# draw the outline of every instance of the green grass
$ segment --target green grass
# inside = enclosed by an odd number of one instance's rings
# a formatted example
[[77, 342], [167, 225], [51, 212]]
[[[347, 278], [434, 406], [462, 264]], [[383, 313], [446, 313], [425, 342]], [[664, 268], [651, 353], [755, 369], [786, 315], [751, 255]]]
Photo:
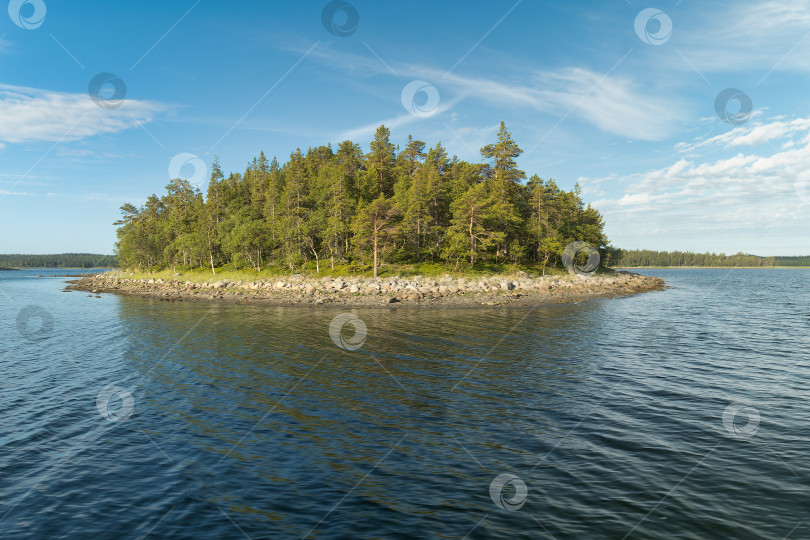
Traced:
[[[514, 275], [522, 270], [531, 276], [539, 276], [542, 272], [542, 267], [525, 265], [515, 266], [511, 264], [503, 265], [476, 265], [473, 269], [468, 266], [456, 268], [442, 264], [425, 262], [412, 264], [383, 264], [378, 269], [378, 276], [382, 278], [397, 276], [406, 278], [418, 275], [437, 278], [446, 276], [472, 278], [489, 277], [495, 275]], [[214, 276], [210, 269], [177, 269], [177, 274], [170, 268], [150, 273], [143, 271], [120, 271], [121, 277], [133, 279], [156, 279], [201, 282], [214, 282], [224, 279], [247, 282], [265, 279], [282, 279], [296, 273], [286, 268], [270, 267], [259, 272], [250, 269], [225, 267], [218, 268]], [[356, 264], [336, 264], [333, 270], [327, 261], [321, 264], [320, 273], [316, 272], [315, 264], [308, 265], [301, 273], [310, 278], [359, 276], [364, 277], [373, 277], [373, 269], [370, 265]], [[559, 268], [546, 268], [545, 275], [567, 275], [566, 270]], [[612, 270], [600, 268], [597, 273], [601, 274], [614, 272]]]

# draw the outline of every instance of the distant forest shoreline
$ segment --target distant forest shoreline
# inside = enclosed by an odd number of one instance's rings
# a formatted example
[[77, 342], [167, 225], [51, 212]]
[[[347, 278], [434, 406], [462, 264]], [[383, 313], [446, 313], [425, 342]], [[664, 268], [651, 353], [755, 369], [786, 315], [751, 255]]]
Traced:
[[741, 268], [784, 267], [795, 267], [810, 266], [810, 256], [782, 256], [764, 257], [750, 254], [740, 253], [732, 255], [709, 253], [698, 253], [677, 251], [629, 250], [619, 250], [611, 254], [611, 267], [632, 268], [656, 267], [663, 268], [683, 267], [702, 268], [720, 268], [737, 267]]
[[[810, 267], [810, 256], [786, 256], [764, 257], [740, 253], [728, 256], [724, 254], [683, 252], [677, 251], [673, 252], [644, 250], [625, 250], [617, 249], [611, 255], [615, 258], [609, 267], [634, 269], [645, 268], [777, 268]], [[36, 255], [26, 254], [0, 254], [0, 272], [24, 268], [118, 268], [117, 258], [113, 255], [82, 253]]]
[[0, 254], [0, 270], [11, 270], [25, 268], [114, 268], [118, 267], [117, 258], [113, 255], [107, 255], [84, 253], [63, 253], [61, 254]]
[[[614, 259], [610, 264], [610, 268], [777, 268], [810, 267], [810, 255], [798, 257], [794, 256], [764, 257], [742, 253], [730, 255], [711, 253], [695, 253], [683, 251], [622, 250], [617, 248], [611, 255]], [[105, 255], [94, 253], [59, 253], [44, 255], [12, 254], [0, 254], [0, 271], [24, 268], [118, 268], [118, 261], [115, 255]]]

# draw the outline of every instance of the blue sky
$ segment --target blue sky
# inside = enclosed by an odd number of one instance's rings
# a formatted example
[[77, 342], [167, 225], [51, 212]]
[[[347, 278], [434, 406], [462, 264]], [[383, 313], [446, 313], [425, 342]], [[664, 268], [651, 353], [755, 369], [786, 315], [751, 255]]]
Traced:
[[[390, 126], [394, 143], [404, 144], [409, 133], [431, 145], [438, 141], [462, 159], [480, 160], [479, 148], [493, 140], [502, 119], [525, 152], [518, 164], [569, 189], [579, 181], [586, 199], [604, 213], [608, 237], [616, 247], [727, 252], [745, 251], [765, 255], [810, 253], [810, 87], [810, 0], [768, 2], [625, 1], [560, 3], [531, 0], [496, 2], [353, 2], [336, 10], [329, 29], [322, 23], [327, 2], [291, 2], [195, 0], [120, 2], [51, 0], [12, 0], [0, 14], [0, 252], [112, 251], [118, 207], [125, 202], [141, 203], [149, 193], [161, 193], [174, 171], [185, 177], [207, 176], [215, 154], [226, 171], [241, 171], [260, 150], [285, 162], [291, 150], [352, 139], [366, 148], [377, 124]], [[98, 100], [89, 98], [89, 82], [102, 73], [105, 83]], [[725, 89], [739, 90], [718, 112], [715, 102]]]

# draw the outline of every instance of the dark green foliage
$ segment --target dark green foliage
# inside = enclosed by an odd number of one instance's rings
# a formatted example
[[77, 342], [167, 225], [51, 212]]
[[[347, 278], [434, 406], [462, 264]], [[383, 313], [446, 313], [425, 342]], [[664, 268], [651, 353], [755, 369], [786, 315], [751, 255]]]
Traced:
[[810, 266], [810, 256], [797, 256], [793, 257], [787, 256], [776, 256], [778, 257], [773, 257], [775, 266]]
[[118, 266], [117, 260], [115, 256], [83, 253], [67, 253], [63, 254], [36, 255], [18, 254], [4, 254], [0, 255], [0, 267], [21, 268], [109, 268]]
[[206, 194], [181, 179], [172, 180], [162, 197], [150, 196], [144, 206], [122, 205], [116, 249], [122, 266], [151, 271], [164, 268], [210, 268], [213, 273], [220, 266], [261, 270], [270, 266], [296, 272], [314, 266], [318, 272], [325, 257], [334, 269], [334, 263], [368, 267], [386, 263], [451, 263], [454, 267], [472, 265], [530, 264], [544, 267], [557, 263], [565, 244], [575, 240], [588, 241], [605, 252], [609, 249], [600, 214], [582, 201], [578, 187], [570, 192], [559, 189], [554, 182], [534, 176], [525, 184], [525, 173], [517, 168], [515, 160], [522, 152], [502, 123], [497, 141], [481, 150], [486, 163], [469, 163], [449, 156], [440, 143], [426, 150], [426, 143], [410, 138], [401, 153], [390, 141], [390, 131], [380, 125], [366, 155], [357, 144], [345, 140], [334, 150], [330, 145], [294, 151], [284, 165], [262, 153], [248, 164], [244, 174], [232, 173], [226, 178], [216, 158]]
[[693, 266], [716, 267], [768, 267], [778, 265], [791, 266], [800, 264], [787, 264], [783, 259], [797, 260], [806, 259], [805, 265], [810, 263], [810, 257], [803, 258], [777, 257], [763, 257], [741, 253], [730, 255], [710, 253], [698, 253], [675, 251], [669, 252], [646, 250], [613, 250], [609, 255], [609, 261], [604, 261], [606, 266], [619, 267], [638, 267], [651, 266], [672, 267]]

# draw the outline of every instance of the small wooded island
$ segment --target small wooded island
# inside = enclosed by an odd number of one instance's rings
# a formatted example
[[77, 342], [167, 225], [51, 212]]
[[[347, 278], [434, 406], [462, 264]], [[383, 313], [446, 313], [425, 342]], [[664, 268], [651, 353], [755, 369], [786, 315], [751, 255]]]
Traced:
[[557, 263], [565, 246], [572, 241], [585, 241], [601, 250], [604, 264], [609, 253], [602, 216], [596, 209], [584, 205], [578, 185], [571, 192], [560, 189], [555, 182], [534, 175], [525, 183], [526, 174], [517, 168], [515, 160], [522, 152], [502, 122], [496, 142], [480, 149], [485, 163], [470, 163], [448, 155], [440, 142], [425, 152], [426, 144], [409, 136], [406, 147], [400, 151], [389, 139], [390, 131], [380, 125], [366, 155], [355, 142], [343, 141], [334, 149], [329, 145], [293, 151], [284, 165], [260, 153], [243, 172], [225, 176], [215, 158], [205, 195], [187, 180], [172, 179], [164, 196], [150, 195], [143, 207], [123, 204], [116, 248], [120, 267], [144, 270], [208, 268], [215, 274], [217, 268], [272, 268], [294, 274], [310, 269], [318, 273], [326, 260], [331, 269], [343, 264], [350, 273], [387, 262], [395, 264], [432, 263], [460, 271], [488, 265], [528, 265], [540, 268]]
[[560, 264], [564, 248], [575, 240], [595, 246], [605, 267], [617, 250], [609, 246], [600, 212], [583, 202], [578, 184], [572, 191], [561, 190], [554, 181], [534, 175], [527, 179], [514, 161], [522, 152], [502, 122], [496, 141], [480, 149], [484, 163], [470, 163], [448, 155], [440, 142], [426, 150], [426, 143], [409, 136], [404, 150], [392, 144], [388, 128], [380, 125], [366, 155], [354, 141], [294, 151], [283, 165], [261, 153], [240, 173], [225, 175], [215, 158], [205, 194], [186, 179], [171, 179], [163, 196], [151, 195], [143, 206], [122, 205], [116, 250], [121, 273], [80, 281], [72, 289], [177, 299], [226, 299], [231, 292], [235, 301], [259, 300], [277, 303], [310, 303], [379, 304], [431, 300], [447, 303], [499, 303], [520, 301], [564, 301], [661, 289], [662, 280], [627, 274], [619, 275], [561, 276]]

